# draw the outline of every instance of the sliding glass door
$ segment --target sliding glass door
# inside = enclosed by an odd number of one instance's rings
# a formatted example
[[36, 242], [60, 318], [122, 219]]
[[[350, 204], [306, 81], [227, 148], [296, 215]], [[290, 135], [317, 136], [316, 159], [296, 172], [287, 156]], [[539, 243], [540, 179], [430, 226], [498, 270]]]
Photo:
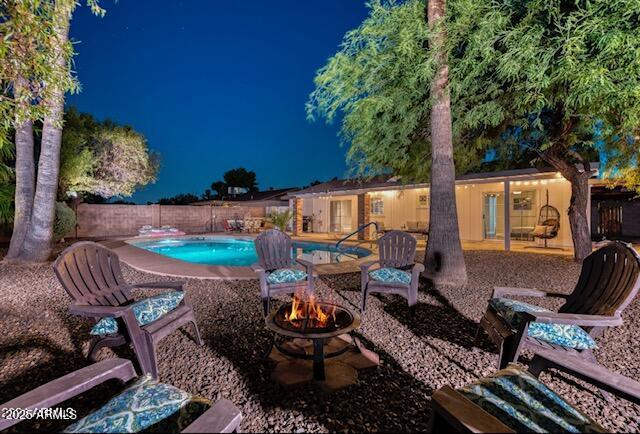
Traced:
[[352, 230], [352, 219], [351, 200], [336, 200], [330, 202], [330, 232], [341, 233], [345, 233]]

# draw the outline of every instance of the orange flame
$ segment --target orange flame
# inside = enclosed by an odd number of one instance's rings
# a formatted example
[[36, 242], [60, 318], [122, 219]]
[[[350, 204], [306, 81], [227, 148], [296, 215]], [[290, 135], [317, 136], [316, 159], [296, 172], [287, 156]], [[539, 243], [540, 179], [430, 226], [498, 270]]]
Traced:
[[293, 326], [297, 328], [302, 326], [302, 321], [308, 318], [308, 327], [319, 328], [326, 327], [331, 319], [335, 322], [335, 305], [327, 306], [320, 303], [317, 303], [314, 296], [309, 296], [308, 300], [304, 301], [299, 297], [295, 295], [292, 300], [290, 311], [285, 313], [285, 317]]

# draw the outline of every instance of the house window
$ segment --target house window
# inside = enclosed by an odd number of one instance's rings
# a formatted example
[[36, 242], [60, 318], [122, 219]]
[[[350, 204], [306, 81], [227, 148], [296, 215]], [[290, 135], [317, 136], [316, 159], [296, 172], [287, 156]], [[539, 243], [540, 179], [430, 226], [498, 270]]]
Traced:
[[371, 214], [374, 215], [379, 216], [384, 215], [384, 202], [382, 198], [372, 198], [371, 203]]

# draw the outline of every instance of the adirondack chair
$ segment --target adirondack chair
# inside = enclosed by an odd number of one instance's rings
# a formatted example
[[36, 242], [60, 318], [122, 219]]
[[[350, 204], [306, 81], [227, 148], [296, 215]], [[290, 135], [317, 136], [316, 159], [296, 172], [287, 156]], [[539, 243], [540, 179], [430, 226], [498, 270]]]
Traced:
[[[593, 339], [601, 335], [606, 328], [623, 324], [622, 313], [636, 295], [640, 287], [640, 258], [633, 248], [620, 242], [610, 242], [589, 255], [584, 261], [579, 279], [573, 292], [569, 295], [547, 292], [535, 289], [505, 288], [495, 288], [487, 309], [480, 322], [476, 335], [477, 345], [482, 328], [500, 349], [498, 365], [500, 369], [517, 360], [522, 350], [527, 348], [534, 350], [545, 349], [597, 363], [592, 351], [595, 345]], [[531, 305], [506, 298], [507, 295], [516, 296], [545, 297], [559, 297], [567, 300], [557, 313]]]
[[[118, 405], [106, 405], [92, 413], [77, 426], [74, 422], [70, 427], [72, 432], [97, 432], [101, 431], [118, 432], [137, 432], [138, 425], [149, 425], [153, 432], [178, 432], [205, 433], [218, 432], [225, 433], [236, 432], [242, 419], [242, 414], [229, 400], [221, 399], [213, 404], [203, 398], [195, 397], [172, 386], [144, 378], [134, 383], [121, 394], [109, 401]], [[5, 415], [14, 408], [26, 412], [34, 412], [54, 407], [91, 389], [109, 380], [118, 380], [123, 383], [136, 379], [136, 371], [128, 359], [112, 358], [85, 367], [49, 382], [10, 401], [0, 405], [0, 414]], [[17, 418], [10, 419], [3, 416], [0, 420], [0, 432], [25, 420]], [[140, 400], [141, 393], [135, 394], [135, 390], [153, 392], [153, 399]], [[173, 412], [166, 411], [173, 406], [177, 409]]]
[[[479, 433], [518, 432], [604, 432], [604, 429], [538, 380], [541, 370], [551, 367], [562, 371], [636, 404], [640, 404], [640, 383], [632, 379], [610, 371], [603, 367], [572, 356], [567, 357], [555, 351], [541, 350], [536, 354], [527, 372], [514, 365], [457, 390], [445, 385], [433, 394], [432, 401], [431, 433], [466, 432]], [[527, 399], [519, 398], [526, 395]]]
[[315, 277], [313, 263], [297, 258], [293, 258], [291, 238], [287, 234], [276, 229], [270, 229], [261, 233], [254, 240], [259, 262], [251, 266], [259, 278], [264, 315], [268, 315], [270, 308], [270, 297], [278, 294], [293, 294], [302, 289], [308, 295], [314, 294], [313, 279]]
[[165, 288], [183, 292], [183, 282], [157, 282], [129, 284], [123, 278], [117, 254], [103, 246], [92, 242], [78, 242], [64, 250], [53, 264], [54, 271], [60, 282], [73, 301], [69, 308], [69, 313], [93, 319], [97, 323], [101, 318], [111, 317], [116, 318], [119, 332], [102, 336], [93, 336], [87, 357], [94, 362], [96, 354], [102, 347], [113, 347], [128, 344], [132, 344], [141, 369], [143, 373], [149, 373], [157, 379], [156, 347], [159, 341], [179, 328], [189, 323], [193, 325], [197, 345], [203, 345], [193, 311], [186, 294], [177, 307], [148, 324], [141, 326], [134, 316], [132, 290], [138, 288]]
[[[417, 303], [417, 293], [420, 273], [425, 270], [421, 263], [415, 263], [416, 245], [416, 239], [407, 233], [400, 231], [390, 231], [377, 240], [379, 260], [366, 262], [360, 265], [361, 271], [361, 286], [362, 294], [361, 311], [365, 312], [367, 296], [372, 293], [384, 293], [397, 294], [406, 298], [410, 308]], [[379, 266], [374, 270], [370, 269], [375, 265]]]

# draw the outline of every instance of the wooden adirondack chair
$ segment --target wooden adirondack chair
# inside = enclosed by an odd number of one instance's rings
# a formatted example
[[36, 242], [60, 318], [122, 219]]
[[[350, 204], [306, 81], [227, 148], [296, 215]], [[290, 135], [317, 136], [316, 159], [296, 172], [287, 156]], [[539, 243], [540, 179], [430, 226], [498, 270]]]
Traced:
[[[35, 411], [54, 407], [91, 389], [107, 381], [114, 379], [124, 383], [136, 378], [136, 372], [132, 364], [128, 359], [112, 358], [88, 366], [72, 372], [24, 394], [6, 403], [0, 405], [0, 410], [3, 414], [10, 409], [20, 409], [24, 411]], [[221, 398], [180, 432], [205, 433], [216, 432], [225, 433], [236, 432], [242, 419], [242, 414], [231, 402]], [[4, 430], [20, 422], [24, 419], [16, 419], [0, 418], [0, 430]], [[145, 404], [150, 407], [163, 404], [156, 402], [150, 402]], [[138, 402], [135, 411], [139, 412], [143, 409]], [[128, 409], [123, 408], [119, 410], [123, 413]]]
[[[268, 315], [270, 307], [270, 299], [272, 295], [283, 294], [293, 294], [302, 289], [309, 295], [313, 294], [314, 290], [313, 283], [313, 278], [315, 277], [313, 264], [307, 261], [297, 258], [292, 258], [292, 239], [285, 233], [276, 229], [271, 229], [263, 232], [255, 238], [255, 245], [259, 260], [258, 264], [253, 264], [252, 268], [259, 278], [263, 304], [264, 316]], [[299, 269], [303, 267], [307, 274], [306, 279], [299, 281], [283, 283], [270, 283], [268, 279], [269, 275], [276, 270], [289, 269]]]
[[[417, 293], [420, 273], [424, 270], [424, 265], [415, 262], [416, 246], [417, 242], [414, 237], [405, 232], [395, 230], [386, 233], [377, 241], [379, 260], [366, 262], [360, 265], [361, 271], [361, 285], [362, 295], [361, 310], [365, 312], [367, 296], [372, 293], [387, 293], [400, 295], [407, 299], [410, 307], [414, 306], [417, 302]], [[411, 272], [411, 283], [387, 282], [372, 279], [369, 273], [374, 265], [378, 265], [378, 268], [393, 268]]]
[[132, 290], [136, 288], [165, 288], [183, 291], [183, 282], [157, 282], [134, 284], [128, 284], [123, 278], [118, 257], [114, 252], [96, 243], [90, 242], [78, 242], [63, 251], [53, 264], [54, 271], [61, 284], [74, 301], [69, 307], [69, 312], [76, 315], [92, 318], [95, 322], [105, 317], [115, 317], [118, 323], [118, 334], [103, 336], [93, 336], [87, 357], [94, 362], [96, 354], [103, 347], [114, 347], [128, 343], [132, 345], [143, 373], [149, 373], [157, 379], [156, 346], [160, 340], [186, 324], [191, 323], [194, 328], [196, 343], [203, 344], [193, 311], [186, 295], [175, 309], [146, 325], [140, 326], [134, 315], [131, 305], [134, 301]]
[[490, 304], [480, 322], [476, 336], [476, 345], [482, 328], [500, 349], [498, 368], [503, 369], [508, 363], [517, 361], [522, 350], [526, 348], [534, 350], [552, 350], [564, 355], [578, 357], [597, 364], [591, 349], [575, 349], [555, 344], [528, 336], [528, 328], [532, 322], [575, 325], [581, 327], [593, 338], [600, 336], [606, 328], [623, 324], [622, 311], [629, 305], [640, 289], [640, 258], [633, 248], [621, 242], [610, 242], [591, 254], [584, 260], [581, 273], [574, 291], [569, 295], [547, 292], [535, 289], [505, 288], [494, 288], [492, 298], [502, 298], [507, 295], [538, 297], [559, 297], [567, 300], [557, 312], [520, 312], [521, 318], [519, 329], [514, 330], [505, 318]]
[[[569, 432], [568, 426], [572, 426], [578, 432], [605, 432], [602, 427], [573, 407], [560, 396], [536, 380], [542, 370], [549, 368], [558, 369], [606, 391], [636, 404], [640, 404], [640, 383], [632, 379], [610, 371], [603, 367], [572, 356], [568, 357], [555, 351], [541, 350], [535, 354], [527, 373], [515, 365], [479, 380], [461, 390], [455, 390], [447, 385], [439, 389], [432, 396], [431, 432], [436, 433], [465, 432], [475, 433], [524, 432], [523, 423], [526, 427], [526, 431], [537, 432]], [[520, 400], [516, 390], [523, 390], [530, 399]], [[483, 399], [482, 390], [496, 394], [489, 399]], [[549, 393], [540, 399], [530, 398], [536, 395], [541, 396], [544, 389]], [[557, 421], [561, 421], [567, 425], [561, 425]]]

